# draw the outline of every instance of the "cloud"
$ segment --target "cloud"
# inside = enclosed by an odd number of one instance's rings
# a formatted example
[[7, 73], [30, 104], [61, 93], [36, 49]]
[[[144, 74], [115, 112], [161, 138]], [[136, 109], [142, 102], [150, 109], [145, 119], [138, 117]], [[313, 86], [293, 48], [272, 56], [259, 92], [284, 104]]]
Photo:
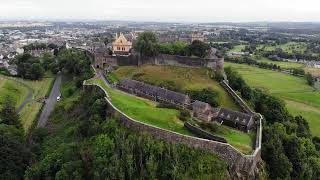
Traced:
[[49, 0], [0, 0], [0, 17], [14, 18], [65, 19], [83, 19], [130, 20], [185, 21], [201, 22], [228, 21], [263, 21], [267, 20], [276, 21], [320, 21], [320, 12], [318, 8], [320, 4], [319, 0], [227, 0], [138, 0]]

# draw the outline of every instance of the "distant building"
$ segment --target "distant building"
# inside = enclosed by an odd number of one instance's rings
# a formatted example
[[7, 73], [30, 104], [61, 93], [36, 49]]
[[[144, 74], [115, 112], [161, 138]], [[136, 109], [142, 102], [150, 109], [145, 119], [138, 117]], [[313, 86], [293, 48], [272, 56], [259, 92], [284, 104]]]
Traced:
[[191, 34], [191, 42], [195, 41], [196, 40], [203, 42], [205, 41], [205, 38], [203, 34], [199, 33], [195, 33]]
[[132, 48], [132, 42], [128, 41], [125, 36], [121, 33], [119, 34], [121, 35], [116, 34], [116, 38], [114, 42], [112, 44], [112, 51], [114, 55], [130, 55], [130, 51]]

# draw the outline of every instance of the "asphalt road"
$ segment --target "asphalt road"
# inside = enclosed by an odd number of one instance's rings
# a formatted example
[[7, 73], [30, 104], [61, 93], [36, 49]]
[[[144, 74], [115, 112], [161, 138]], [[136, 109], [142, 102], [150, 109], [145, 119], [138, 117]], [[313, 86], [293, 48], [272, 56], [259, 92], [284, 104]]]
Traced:
[[54, 109], [55, 105], [57, 102], [57, 98], [60, 94], [60, 88], [62, 77], [62, 75], [60, 74], [58, 74], [55, 81], [49, 96], [43, 109], [41, 113], [40, 117], [38, 121], [37, 128], [45, 127], [46, 124], [51, 113]]

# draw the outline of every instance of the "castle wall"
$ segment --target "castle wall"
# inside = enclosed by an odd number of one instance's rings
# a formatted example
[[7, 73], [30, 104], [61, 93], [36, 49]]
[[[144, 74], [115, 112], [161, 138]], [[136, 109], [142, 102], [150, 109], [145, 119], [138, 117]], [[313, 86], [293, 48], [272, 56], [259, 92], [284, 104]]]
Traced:
[[139, 55], [121, 56], [108, 56], [98, 55], [97, 53], [95, 60], [95, 67], [103, 68], [107, 65], [114, 66], [137, 66], [147, 64], [163, 65], [167, 65], [183, 67], [191, 67], [198, 68], [205, 67], [210, 68], [216, 70], [223, 70], [224, 58], [208, 59], [191, 57], [161, 54], [155, 57], [140, 57]]
[[[184, 135], [167, 130], [157, 127], [143, 123], [129, 117], [122, 112], [114, 106], [110, 100], [106, 91], [102, 89], [99, 85], [85, 85], [84, 88], [89, 89], [96, 91], [102, 90], [106, 95], [107, 107], [108, 105], [107, 111], [115, 117], [119, 119], [120, 123], [121, 123], [128, 128], [134, 130], [138, 132], [146, 132], [156, 138], [172, 143], [181, 143], [193, 148], [202, 149], [211, 152], [215, 154], [225, 162], [230, 167], [230, 171], [234, 177], [243, 178], [254, 177], [257, 164], [261, 158], [260, 159], [261, 139], [261, 134], [260, 134], [257, 148], [252, 155], [245, 155], [233, 147], [229, 144], [190, 136]], [[260, 130], [256, 131], [261, 133], [261, 128], [257, 128]], [[260, 121], [261, 124], [261, 118]]]

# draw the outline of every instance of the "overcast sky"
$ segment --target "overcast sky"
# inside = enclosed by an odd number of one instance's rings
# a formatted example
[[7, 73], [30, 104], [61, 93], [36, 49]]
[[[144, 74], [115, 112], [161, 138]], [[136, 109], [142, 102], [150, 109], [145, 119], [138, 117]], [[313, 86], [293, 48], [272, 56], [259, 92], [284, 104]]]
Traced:
[[0, 19], [43, 19], [60, 20], [64, 19], [75, 20], [123, 20], [146, 21], [186, 22], [229, 22], [272, 21], [311, 21], [320, 22], [320, 0], [111, 0], [20, 0], [0, 0]]

